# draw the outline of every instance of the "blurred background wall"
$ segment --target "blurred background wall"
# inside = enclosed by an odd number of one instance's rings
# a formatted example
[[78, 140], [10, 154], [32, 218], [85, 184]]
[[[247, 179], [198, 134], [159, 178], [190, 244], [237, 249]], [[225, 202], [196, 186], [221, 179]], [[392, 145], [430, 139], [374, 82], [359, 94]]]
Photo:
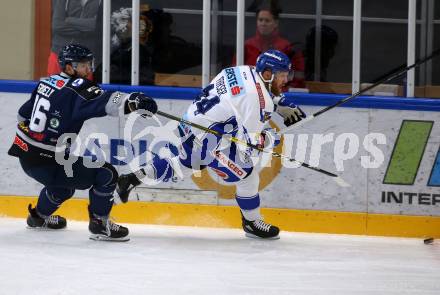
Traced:
[[25, 79], [29, 80], [33, 79], [34, 49], [34, 13], [35, 1], [31, 0], [2, 0], [0, 12], [0, 38], [1, 42], [0, 51], [0, 79]]

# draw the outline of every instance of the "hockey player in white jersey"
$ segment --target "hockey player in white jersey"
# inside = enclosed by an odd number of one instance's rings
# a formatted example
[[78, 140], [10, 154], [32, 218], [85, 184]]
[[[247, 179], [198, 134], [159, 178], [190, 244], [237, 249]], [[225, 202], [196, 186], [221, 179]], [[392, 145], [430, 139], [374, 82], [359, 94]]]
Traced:
[[236, 200], [241, 210], [243, 228], [247, 236], [274, 239], [279, 238], [279, 228], [263, 221], [260, 213], [259, 174], [255, 166], [259, 158], [260, 151], [225, 139], [226, 136], [232, 136], [250, 144], [270, 149], [279, 143], [279, 138], [273, 129], [265, 127], [274, 111], [282, 116], [286, 125], [292, 125], [306, 116], [301, 109], [285, 99], [281, 92], [283, 87], [288, 81], [288, 76], [291, 69], [289, 58], [283, 53], [277, 50], [269, 50], [258, 57], [256, 67], [242, 66], [227, 68], [220, 72], [193, 102], [184, 115], [184, 119], [216, 131], [224, 136], [217, 136], [181, 123], [178, 128], [181, 138], [181, 145], [179, 149], [179, 155], [170, 159], [154, 158], [153, 162], [138, 171], [119, 176], [117, 191], [122, 201], [126, 203], [130, 191], [142, 182], [147, 184], [154, 180], [165, 181], [176, 176], [181, 177], [192, 174], [196, 170], [200, 170], [209, 167], [222, 177], [225, 182], [236, 184]]

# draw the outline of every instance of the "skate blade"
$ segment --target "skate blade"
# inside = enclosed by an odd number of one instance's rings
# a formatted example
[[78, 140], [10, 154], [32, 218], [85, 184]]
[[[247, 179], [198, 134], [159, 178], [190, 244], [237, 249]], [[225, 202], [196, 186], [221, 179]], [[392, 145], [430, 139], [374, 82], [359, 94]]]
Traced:
[[58, 229], [54, 229], [45, 227], [32, 227], [28, 225], [25, 227], [30, 230], [37, 231], [64, 231], [67, 227], [67, 226], [63, 228]]
[[255, 235], [251, 233], [245, 232], [245, 236], [249, 238], [257, 239], [262, 240], [276, 240], [280, 239], [280, 236], [278, 235], [273, 237], [263, 238]]
[[98, 234], [97, 234], [90, 235], [89, 239], [96, 241], [116, 242], [126, 242], [130, 240], [130, 238], [129, 237], [113, 238], [103, 235]]

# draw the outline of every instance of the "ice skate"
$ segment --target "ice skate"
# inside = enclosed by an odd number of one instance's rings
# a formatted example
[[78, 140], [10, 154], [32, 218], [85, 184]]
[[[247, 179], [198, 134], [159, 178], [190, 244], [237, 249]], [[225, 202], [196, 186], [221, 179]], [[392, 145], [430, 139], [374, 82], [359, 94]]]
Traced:
[[122, 242], [129, 241], [129, 236], [128, 238], [129, 231], [126, 227], [119, 225], [115, 223], [107, 216], [97, 216], [96, 214], [90, 213], [89, 231], [91, 232], [90, 239], [97, 241], [117, 241]]
[[272, 239], [279, 239], [279, 228], [273, 225], [267, 223], [260, 219], [259, 219], [252, 221], [246, 220], [242, 214], [242, 225], [247, 237], [253, 238]]
[[28, 209], [29, 210], [29, 214], [27, 218], [27, 224], [29, 228], [47, 229], [51, 229], [55, 230], [62, 229], [66, 227], [66, 220], [65, 218], [58, 215], [54, 215], [46, 216], [40, 214], [36, 209], [37, 208], [32, 208], [32, 204], [29, 204]]

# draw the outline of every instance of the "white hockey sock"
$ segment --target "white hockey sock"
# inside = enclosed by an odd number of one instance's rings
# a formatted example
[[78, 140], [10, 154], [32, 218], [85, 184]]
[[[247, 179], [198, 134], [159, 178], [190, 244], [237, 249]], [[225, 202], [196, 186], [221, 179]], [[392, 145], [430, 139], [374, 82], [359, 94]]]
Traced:
[[241, 209], [241, 211], [245, 219], [249, 221], [252, 221], [261, 219], [260, 208], [261, 207], [257, 207], [257, 208], [249, 210], [245, 210]]

